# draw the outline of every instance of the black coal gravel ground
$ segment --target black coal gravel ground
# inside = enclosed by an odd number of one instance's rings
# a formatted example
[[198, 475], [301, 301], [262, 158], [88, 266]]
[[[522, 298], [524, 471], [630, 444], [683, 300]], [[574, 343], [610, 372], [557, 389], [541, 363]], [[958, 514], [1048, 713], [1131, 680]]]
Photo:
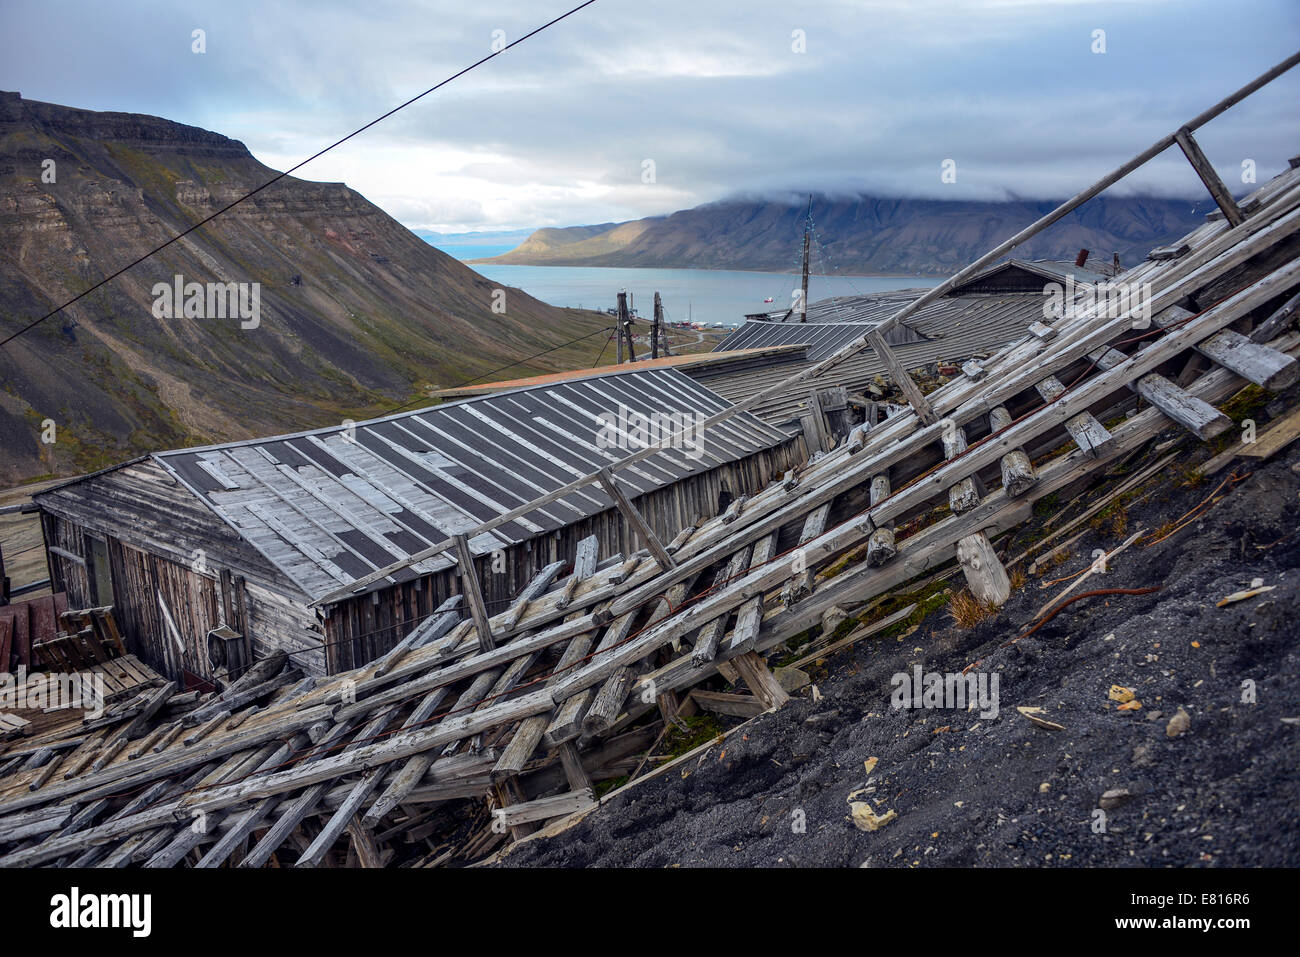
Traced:
[[[996, 615], [965, 631], [941, 608], [905, 638], [867, 639], [813, 671], [820, 701], [805, 689], [780, 711], [761, 716], [707, 752], [611, 799], [563, 834], [518, 845], [502, 862], [507, 866], [1070, 866], [1294, 866], [1300, 863], [1300, 725], [1300, 679], [1300, 445], [1260, 467], [1190, 526], [1155, 545], [1135, 544], [1079, 589], [1161, 587], [1155, 594], [1094, 597], [1075, 602], [1030, 638], [1001, 648], [1064, 583], [1043, 590], [1039, 583], [1081, 570], [1097, 548], [1112, 549], [1134, 531], [1178, 519], [1207, 497], [1223, 476], [1191, 488], [1170, 473], [1154, 496], [1131, 509], [1127, 534], [1090, 530], [1063, 564], [1031, 578]], [[975, 661], [999, 678], [1000, 713], [985, 720], [975, 711], [891, 707], [891, 676], [920, 664], [925, 672], [956, 673]], [[895, 818], [874, 832], [856, 828], [850, 814], [849, 796]], [[1274, 590], [1221, 608], [1215, 602], [1258, 579]], [[1122, 711], [1107, 695], [1113, 684], [1134, 689], [1142, 708]], [[1043, 730], [1017, 711], [1033, 706], [1065, 730]], [[1166, 726], [1181, 708], [1190, 720], [1186, 732], [1170, 738]], [[1098, 815], [1103, 793], [1118, 789], [1131, 795]]]

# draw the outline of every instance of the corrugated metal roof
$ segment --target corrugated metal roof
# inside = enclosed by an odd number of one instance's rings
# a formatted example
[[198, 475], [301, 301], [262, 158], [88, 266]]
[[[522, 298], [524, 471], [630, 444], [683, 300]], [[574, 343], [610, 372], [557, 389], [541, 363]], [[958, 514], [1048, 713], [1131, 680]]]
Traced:
[[[894, 352], [908, 369], [915, 368], [942, 360], [957, 361], [993, 350], [1025, 335], [1029, 325], [1043, 316], [1044, 300], [1041, 295], [967, 295], [940, 298], [908, 318], [907, 323], [925, 337], [925, 341], [894, 345]], [[749, 320], [719, 345], [718, 349], [764, 345], [810, 343], [807, 359], [729, 373], [726, 369], [693, 369], [688, 372], [729, 401], [738, 401], [824, 358], [890, 316], [917, 293], [913, 290], [900, 300], [898, 292], [843, 298], [844, 311], [868, 321], [843, 323], [779, 323]], [[851, 391], [861, 390], [876, 377], [887, 374], [884, 366], [869, 348], [865, 348], [814, 381], [818, 388], [846, 385]], [[805, 400], [811, 384], [804, 382], [789, 392], [778, 394], [760, 403], [753, 411], [774, 425], [790, 421]], [[810, 315], [815, 315], [825, 302], [810, 305]]]
[[[641, 448], [601, 448], [602, 414], [625, 412], [624, 423], [635, 430], [637, 413], [647, 418], [684, 413], [706, 416], [727, 407], [726, 401], [675, 369], [654, 369], [512, 390], [356, 424], [351, 431], [341, 427], [156, 455], [156, 459], [310, 596], [317, 597], [543, 495]], [[665, 450], [617, 474], [638, 495], [785, 442], [788, 437], [746, 412], [705, 431], [697, 448]], [[521, 542], [615, 507], [598, 486], [590, 486], [470, 541], [476, 554]], [[452, 563], [444, 553], [397, 576], [408, 579]]]

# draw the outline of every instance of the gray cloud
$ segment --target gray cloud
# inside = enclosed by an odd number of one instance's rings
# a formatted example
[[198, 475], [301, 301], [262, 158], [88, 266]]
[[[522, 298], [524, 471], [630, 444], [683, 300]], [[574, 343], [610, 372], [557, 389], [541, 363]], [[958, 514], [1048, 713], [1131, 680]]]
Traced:
[[[600, 2], [405, 110], [301, 171], [307, 178], [346, 181], [412, 227], [451, 230], [600, 222], [662, 213], [740, 193], [865, 192], [954, 198], [1057, 197], [1074, 191], [1295, 50], [1300, 36], [1300, 9], [1290, 0], [1222, 4], [1209, 2], [819, 2], [797, 7], [766, 0]], [[568, 8], [566, 3], [512, 0], [467, 9], [458, 3], [251, 2], [113, 5], [6, 0], [0, 37], [0, 87], [75, 106], [152, 113], [239, 137], [267, 164], [283, 169], [488, 52], [495, 29], [512, 39]], [[1242, 160], [1254, 159], [1261, 181], [1297, 152], [1299, 76], [1288, 76], [1206, 128], [1199, 139], [1226, 179], [1239, 181]], [[1198, 183], [1176, 151], [1140, 170], [1123, 190], [1200, 197]], [[191, 53], [190, 33], [206, 29], [208, 53]], [[940, 162], [956, 161], [957, 183], [940, 183]], [[1107, 53], [1091, 53], [1093, 30], [1105, 30]], [[655, 162], [656, 183], [640, 181], [645, 159]], [[791, 50], [796, 30], [804, 32], [806, 53]]]

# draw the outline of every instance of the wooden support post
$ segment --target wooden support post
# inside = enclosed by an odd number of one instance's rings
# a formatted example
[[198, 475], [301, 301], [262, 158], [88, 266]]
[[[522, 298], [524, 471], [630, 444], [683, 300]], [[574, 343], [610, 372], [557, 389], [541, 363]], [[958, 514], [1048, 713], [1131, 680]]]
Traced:
[[1010, 596], [1010, 583], [1006, 572], [986, 534], [981, 531], [957, 541], [957, 559], [962, 568], [972, 595], [981, 601], [997, 606], [1004, 604]]
[[[1300, 363], [1295, 358], [1262, 344], [1279, 333], [1300, 303], [1299, 295], [1290, 300], [1246, 336], [1229, 329], [1223, 329], [1194, 346], [1199, 355], [1270, 391], [1279, 391], [1288, 387], [1300, 379]], [[1171, 306], [1154, 317], [1154, 323], [1161, 328], [1175, 326], [1192, 318], [1194, 314], [1178, 306]]]
[[779, 708], [789, 700], [789, 696], [769, 669], [761, 656], [751, 650], [728, 660], [736, 667], [745, 684], [756, 698], [769, 710]]
[[[739, 608], [728, 649], [733, 652], [739, 650], [747, 651], [753, 648], [763, 617], [763, 595], [760, 593], [745, 601]], [[773, 532], [761, 539], [754, 545], [749, 568], [755, 571], [765, 566], [775, 553], [779, 533]]]
[[[877, 567], [883, 565], [895, 557], [897, 551], [893, 524], [889, 522], [877, 526], [869, 536], [867, 547], [867, 561], [870, 566]], [[870, 488], [870, 505], [873, 509], [882, 502], [890, 497], [891, 491], [890, 480], [887, 472], [872, 477]]]
[[1194, 138], [1190, 129], [1184, 125], [1174, 135], [1175, 140], [1231, 226], [1235, 227], [1244, 222], [1244, 215], [1219, 177]]
[[576, 747], [571, 741], [562, 744], [559, 749], [559, 754], [562, 766], [571, 791], [583, 791], [592, 789], [592, 783], [582, 763]]
[[[1023, 494], [1038, 482], [1037, 474], [1026, 452], [1021, 448], [1016, 448], [1002, 456], [1000, 464], [1003, 488], [1008, 496], [1015, 497]], [[996, 433], [1011, 425], [1012, 419], [1008, 410], [1004, 406], [998, 405], [990, 413], [991, 432]]]
[[480, 651], [487, 652], [495, 649], [495, 644], [492, 636], [486, 607], [467, 537], [458, 533], [454, 538], [460, 572], [462, 591], [466, 597], [476, 629]]
[[564, 609], [569, 605], [578, 586], [592, 576], [596, 568], [599, 546], [598, 536], [592, 535], [579, 542], [576, 551], [573, 571], [563, 587], [555, 603], [556, 609]]
[[[1105, 427], [1089, 412], [1085, 411], [1068, 419], [1065, 423], [1066, 429], [1077, 446], [1089, 457], [1097, 457], [1097, 450], [1112, 441], [1113, 437]], [[1065, 387], [1055, 376], [1049, 376], [1037, 383], [1036, 388], [1042, 398], [1050, 403], [1066, 392]]]
[[[700, 628], [694, 640], [692, 660], [697, 667], [705, 665], [712, 661], [716, 655], [720, 639], [725, 630], [729, 615], [725, 613], [708, 622]], [[715, 576], [711, 590], [716, 591], [732, 580], [739, 577], [748, 566], [751, 552], [750, 546], [746, 546], [731, 556], [728, 562], [721, 566]]]
[[608, 468], [602, 468], [599, 473], [601, 484], [605, 489], [642, 542], [649, 550], [660, 566], [661, 570], [676, 569], [676, 563], [650, 528], [641, 514], [633, 505], [618, 485], [613, 475]]
[[[1009, 577], [985, 533], [981, 530], [959, 540], [956, 545], [957, 559], [964, 573], [971, 592], [977, 600], [996, 606], [1004, 604], [1011, 595]], [[969, 511], [980, 505], [980, 497], [971, 476], [949, 488], [949, 503], [954, 515]], [[944, 430], [943, 441], [946, 456], [950, 461], [968, 450], [964, 430], [956, 426]]]
[[[803, 570], [794, 574], [783, 590], [782, 599], [786, 607], [795, 603], [813, 591], [814, 573], [804, 562]], [[808, 514], [801, 531], [798, 544], [802, 545], [820, 536], [824, 532], [830, 508], [829, 502], [818, 507]]]
[[[948, 489], [949, 507], [953, 513], [960, 514], [970, 510], [979, 504], [980, 498], [972, 476], [959, 481]], [[947, 420], [942, 435], [942, 442], [946, 458], [950, 460], [959, 456], [967, 450], [968, 446], [964, 429]]]
[[900, 361], [887, 344], [878, 330], [872, 329], [866, 336], [869, 344], [886, 367], [893, 383], [901, 389], [923, 425], [931, 425], [939, 420], [928, 401], [924, 397]]

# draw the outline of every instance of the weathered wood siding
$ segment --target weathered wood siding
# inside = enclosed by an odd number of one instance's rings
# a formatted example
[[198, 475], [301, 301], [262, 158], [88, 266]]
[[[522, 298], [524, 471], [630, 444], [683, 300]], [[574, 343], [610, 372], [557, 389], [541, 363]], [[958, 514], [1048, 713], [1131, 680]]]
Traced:
[[[249, 639], [255, 658], [281, 648], [295, 653], [295, 661], [312, 673], [324, 673], [323, 636], [315, 614], [300, 590], [186, 489], [152, 461], [143, 461], [50, 492], [39, 499], [46, 544], [83, 558], [85, 566], [51, 551], [49, 555], [52, 584], [67, 592], [70, 608], [111, 603], [93, 587], [91, 538], [106, 542], [115, 615], [129, 649], [164, 675], [183, 681], [185, 671], [205, 679], [213, 676], [206, 649], [206, 633], [224, 622]], [[184, 651], [179, 649], [166, 624], [158, 599], [160, 592], [173, 617]], [[229, 587], [223, 601], [221, 571], [229, 572]]]
[[[455, 569], [447, 569], [332, 605], [325, 623], [326, 657], [330, 673], [356, 667], [390, 650], [447, 597], [460, 593], [460, 581]], [[732, 496], [756, 492], [804, 457], [800, 440], [796, 439], [636, 498], [634, 503], [664, 543], [697, 519], [715, 516], [723, 488]], [[477, 556], [475, 561], [489, 615], [504, 611], [520, 590], [545, 566], [557, 560], [572, 560], [578, 542], [591, 535], [598, 536], [601, 560], [617, 553], [630, 554], [639, 546], [617, 509], [609, 509], [550, 534], [542, 535], [504, 550], [502, 562], [494, 562], [492, 555]]]

